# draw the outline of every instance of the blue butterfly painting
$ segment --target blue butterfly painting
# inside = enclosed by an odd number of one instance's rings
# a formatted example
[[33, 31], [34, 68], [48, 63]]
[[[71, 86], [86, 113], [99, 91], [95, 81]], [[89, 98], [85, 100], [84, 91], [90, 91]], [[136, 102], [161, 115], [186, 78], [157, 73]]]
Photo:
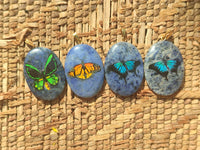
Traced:
[[112, 71], [118, 74], [119, 76], [120, 74], [120, 79], [123, 78], [124, 78], [125, 82], [126, 83], [127, 83], [126, 80], [126, 78], [128, 74], [128, 72], [134, 72], [136, 75], [136, 70], [137, 66], [141, 65], [140, 64], [140, 61], [130, 60], [125, 62], [121, 61], [123, 62], [118, 62], [109, 66], [108, 67], [108, 72]]
[[177, 71], [179, 64], [180, 66], [180, 61], [179, 59], [175, 59], [167, 60], [164, 59], [164, 60], [154, 63], [150, 65], [149, 64], [149, 69], [151, 69], [155, 71], [157, 71], [155, 72], [159, 74], [164, 77], [166, 77], [164, 78], [168, 81], [167, 75], [168, 75], [170, 69], [171, 72], [175, 72], [177, 76]]

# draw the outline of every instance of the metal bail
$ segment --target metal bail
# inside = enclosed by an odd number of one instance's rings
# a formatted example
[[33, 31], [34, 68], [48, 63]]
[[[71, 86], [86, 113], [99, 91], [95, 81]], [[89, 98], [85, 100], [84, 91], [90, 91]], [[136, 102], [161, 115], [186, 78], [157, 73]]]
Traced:
[[74, 40], [75, 40], [77, 44], [81, 44], [81, 41], [76, 32], [72, 35], [74, 36]]
[[170, 31], [169, 31], [162, 35], [161, 36], [160, 40], [164, 41], [170, 39], [171, 38], [174, 31], [172, 30]]
[[123, 40], [124, 42], [127, 38], [127, 34], [126, 30], [122, 28], [121, 32], [122, 34]]
[[34, 48], [35, 46], [31, 40], [27, 39], [26, 38], [25, 42], [29, 47]]

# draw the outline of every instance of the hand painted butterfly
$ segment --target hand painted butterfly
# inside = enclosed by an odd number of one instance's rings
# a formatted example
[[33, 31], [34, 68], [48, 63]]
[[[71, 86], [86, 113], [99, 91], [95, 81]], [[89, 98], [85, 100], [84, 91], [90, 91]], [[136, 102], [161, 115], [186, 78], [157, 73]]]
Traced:
[[44, 84], [47, 90], [50, 90], [50, 85], [55, 85], [53, 86], [57, 85], [57, 84], [59, 80], [58, 76], [55, 74], [53, 73], [57, 70], [57, 66], [55, 58], [54, 59], [53, 54], [50, 54], [46, 62], [44, 69], [44, 71], [40, 72], [37, 68], [29, 64], [25, 64], [26, 71], [30, 78], [34, 80], [34, 87], [38, 90], [42, 90], [44, 88]]
[[81, 79], [87, 79], [91, 77], [92, 77], [93, 74], [100, 71], [101, 69], [99, 65], [98, 64], [90, 63], [86, 63], [84, 64], [79, 64], [72, 68], [68, 74], [70, 77]]
[[120, 78], [124, 78], [124, 79], [126, 83], [126, 77], [128, 74], [128, 72], [134, 72], [137, 76], [136, 72], [136, 68], [140, 65], [140, 61], [128, 60], [130, 61], [122, 62], [118, 62], [109, 66], [108, 67], [108, 72], [112, 71], [120, 75]]
[[165, 77], [166, 80], [168, 80], [167, 76], [169, 72], [168, 70], [172, 71], [170, 72], [175, 72], [177, 76], [177, 71], [179, 64], [180, 66], [180, 61], [177, 59], [173, 59], [175, 60], [165, 60], [154, 63], [150, 65], [149, 64], [149, 69], [151, 69], [155, 71], [157, 71], [155, 72], [159, 74], [164, 77]]

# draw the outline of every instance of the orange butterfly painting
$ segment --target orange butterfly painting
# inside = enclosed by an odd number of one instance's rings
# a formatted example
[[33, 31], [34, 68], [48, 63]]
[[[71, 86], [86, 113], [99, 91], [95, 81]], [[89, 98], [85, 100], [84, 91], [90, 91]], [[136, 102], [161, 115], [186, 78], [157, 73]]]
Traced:
[[99, 65], [98, 64], [90, 63], [86, 63], [84, 64], [79, 64], [73, 67], [68, 74], [71, 77], [81, 79], [88, 79], [88, 78], [92, 77], [93, 74], [100, 71], [101, 69]]

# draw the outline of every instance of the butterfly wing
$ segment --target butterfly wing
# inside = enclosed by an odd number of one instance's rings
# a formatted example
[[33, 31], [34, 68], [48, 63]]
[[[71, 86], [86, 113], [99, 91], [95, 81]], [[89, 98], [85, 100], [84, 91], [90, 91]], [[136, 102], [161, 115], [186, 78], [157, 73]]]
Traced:
[[127, 72], [126, 68], [125, 67], [121, 62], [117, 62], [119, 63], [116, 63], [113, 65], [117, 71], [121, 74], [126, 74]]
[[71, 77], [83, 79], [85, 79], [84, 74], [84, 72], [82, 64], [79, 64], [77, 65], [70, 70], [70, 72], [68, 72], [68, 75]]
[[46, 62], [44, 69], [45, 77], [47, 82], [45, 82], [45, 85], [46, 89], [50, 90], [50, 88], [49, 84], [52, 85], [57, 85], [57, 84], [59, 80], [58, 76], [55, 74], [54, 73], [57, 69], [57, 64], [55, 58], [54, 59], [53, 54], [50, 54]]
[[90, 63], [85, 63], [85, 65], [84, 65], [88, 72], [99, 72], [101, 69], [99, 65], [98, 64]]
[[30, 78], [35, 79], [33, 80], [38, 80], [42, 78], [43, 77], [39, 70], [35, 67], [29, 64], [25, 64], [25, 67], [26, 71]]
[[120, 75], [120, 77], [126, 78], [127, 74], [127, 70], [125, 66], [124, 67], [123, 63], [120, 62], [116, 63], [112, 65], [108, 66], [108, 70], [107, 68], [108, 72], [112, 71]]
[[84, 72], [86, 79], [91, 77], [94, 73], [99, 72], [101, 69], [99, 65], [97, 64], [89, 63], [85, 63], [84, 65], [85, 67]]
[[34, 87], [39, 90], [42, 90], [43, 88], [44, 82], [43, 77], [39, 70], [35, 67], [29, 64], [25, 64], [25, 67], [26, 71], [30, 78], [32, 78], [34, 81], [35, 79], [34, 83]]
[[57, 69], [57, 64], [55, 58], [54, 59], [53, 54], [50, 54], [46, 62], [44, 70], [45, 75], [48, 76], [54, 73]]
[[47, 80], [49, 84], [54, 85], [56, 85], [58, 83], [59, 79], [57, 75], [53, 74], [52, 75], [46, 76], [46, 80]]
[[128, 71], [136, 73], [136, 69], [138, 65], [139, 66], [140, 65], [140, 61], [139, 61], [129, 60], [131, 61], [126, 61], [125, 64], [128, 70]]
[[42, 77], [41, 79], [37, 80], [35, 80], [34, 85], [34, 87], [38, 90], [42, 90], [44, 86], [44, 81]]
[[165, 64], [163, 63], [165, 62], [160, 61], [155, 63], [154, 63], [150, 65], [149, 64], [149, 69], [151, 69], [155, 71], [159, 74], [167, 79], [168, 71], [168, 70]]
[[175, 60], [168, 60], [167, 62], [167, 66], [171, 72], [175, 72], [177, 75], [177, 71], [179, 64], [180, 66], [180, 61], [177, 59], [173, 59]]

